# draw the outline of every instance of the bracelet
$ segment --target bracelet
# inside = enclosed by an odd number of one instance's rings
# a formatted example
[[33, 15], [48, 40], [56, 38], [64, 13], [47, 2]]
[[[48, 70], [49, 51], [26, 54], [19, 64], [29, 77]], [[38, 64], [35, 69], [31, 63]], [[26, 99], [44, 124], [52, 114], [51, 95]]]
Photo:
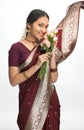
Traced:
[[54, 69], [50, 68], [50, 72], [56, 72], [57, 70], [57, 68]]
[[25, 78], [28, 79], [28, 77], [25, 73], [24, 71], [23, 73], [22, 73]]

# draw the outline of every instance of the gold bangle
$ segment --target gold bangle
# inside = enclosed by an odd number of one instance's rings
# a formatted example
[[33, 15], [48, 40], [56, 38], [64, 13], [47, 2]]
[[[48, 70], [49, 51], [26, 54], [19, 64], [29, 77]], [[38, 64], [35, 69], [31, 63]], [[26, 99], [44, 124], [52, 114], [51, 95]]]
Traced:
[[28, 79], [28, 77], [25, 73], [24, 71], [23, 73], [22, 73], [25, 78]]
[[56, 72], [57, 70], [57, 68], [54, 69], [50, 68], [50, 72]]

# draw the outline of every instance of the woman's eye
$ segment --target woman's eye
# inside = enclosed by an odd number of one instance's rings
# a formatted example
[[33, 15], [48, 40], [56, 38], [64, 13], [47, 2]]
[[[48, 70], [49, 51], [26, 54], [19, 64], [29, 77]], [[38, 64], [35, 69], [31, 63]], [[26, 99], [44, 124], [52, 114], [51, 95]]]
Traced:
[[43, 24], [39, 24], [39, 27], [47, 29], [48, 27], [49, 26], [44, 26]]
[[39, 27], [43, 27], [43, 25], [41, 24], [39, 24]]

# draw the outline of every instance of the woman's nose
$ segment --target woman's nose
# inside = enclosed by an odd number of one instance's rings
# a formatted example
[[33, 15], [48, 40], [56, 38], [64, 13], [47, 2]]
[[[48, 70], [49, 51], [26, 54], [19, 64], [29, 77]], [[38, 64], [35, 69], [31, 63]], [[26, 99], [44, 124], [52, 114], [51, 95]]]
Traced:
[[44, 28], [42, 28], [42, 32], [45, 33], [47, 32], [47, 30], [44, 26]]

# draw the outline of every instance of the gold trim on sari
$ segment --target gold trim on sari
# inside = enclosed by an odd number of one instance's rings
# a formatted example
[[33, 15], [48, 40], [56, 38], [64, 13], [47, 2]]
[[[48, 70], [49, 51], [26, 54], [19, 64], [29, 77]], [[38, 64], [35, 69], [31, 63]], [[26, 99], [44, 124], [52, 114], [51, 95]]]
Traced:
[[25, 67], [31, 62], [35, 52], [36, 52], [36, 51], [38, 47], [37, 45], [28, 57], [25, 62], [20, 65], [19, 69], [20, 71]]
[[42, 128], [44, 124], [48, 111], [49, 107], [49, 103], [51, 95], [53, 91], [53, 87], [51, 87], [51, 85], [48, 80], [49, 76], [49, 62], [47, 62], [47, 70], [44, 78], [40, 83], [35, 99], [30, 113], [25, 129], [26, 130], [42, 130]]
[[66, 15], [56, 28], [60, 29], [62, 30], [61, 45], [61, 52], [60, 50], [56, 50], [56, 53], [60, 54], [57, 56], [57, 62], [59, 63], [65, 60], [72, 52], [76, 44], [78, 34], [79, 24], [80, 8], [84, 9], [84, 1], [79, 1], [81, 2], [72, 3], [74, 4], [70, 5], [67, 11], [67, 14]]
[[[36, 96], [31, 109], [28, 119], [26, 123], [25, 130], [42, 130], [42, 128], [44, 124], [48, 113], [49, 105], [50, 98], [53, 92], [54, 87], [51, 86], [53, 85], [49, 83], [49, 60], [47, 63], [47, 68], [44, 78], [40, 83], [39, 88], [38, 88]], [[59, 64], [61, 62], [69, 56], [73, 49], [76, 43], [78, 33], [79, 17], [80, 12], [80, 8], [83, 7], [82, 5], [84, 5], [84, 2], [80, 1], [82, 2], [77, 2], [71, 5], [68, 10], [67, 13], [67, 15], [65, 17], [60, 23], [57, 27], [57, 28], [61, 28], [62, 30], [62, 38], [61, 49], [60, 51], [57, 47], [56, 50], [56, 58], [58, 59], [56, 59]], [[25, 67], [31, 62], [36, 51], [38, 47], [36, 47], [31, 53], [25, 62], [26, 63], [24, 63], [20, 66], [20, 70], [24, 67]]]
[[[48, 111], [49, 107], [49, 103], [51, 95], [54, 89], [53, 85], [49, 83], [49, 60], [47, 63], [47, 67], [45, 75], [43, 80], [41, 81], [40, 82], [40, 83], [36, 96], [31, 109], [27, 122], [25, 128], [25, 130], [42, 130], [43, 125], [45, 121]], [[38, 47], [35, 47], [34, 49], [28, 57], [26, 61], [22, 64], [21, 63], [20, 70], [27, 66], [32, 60], [35, 53]]]

